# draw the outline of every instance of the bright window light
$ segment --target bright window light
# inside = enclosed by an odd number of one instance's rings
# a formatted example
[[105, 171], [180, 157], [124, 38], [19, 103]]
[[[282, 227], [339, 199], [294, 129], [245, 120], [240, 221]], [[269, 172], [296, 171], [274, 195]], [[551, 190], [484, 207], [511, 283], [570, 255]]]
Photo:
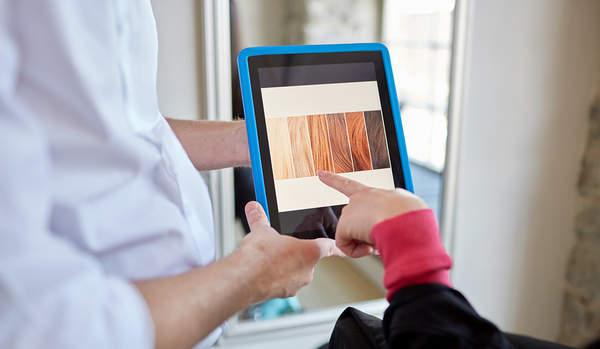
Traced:
[[382, 35], [383, 42], [389, 47], [399, 101], [402, 108], [401, 113], [409, 157], [411, 161], [435, 171], [442, 172], [445, 165], [450, 66], [453, 12], [456, 0], [384, 0]]

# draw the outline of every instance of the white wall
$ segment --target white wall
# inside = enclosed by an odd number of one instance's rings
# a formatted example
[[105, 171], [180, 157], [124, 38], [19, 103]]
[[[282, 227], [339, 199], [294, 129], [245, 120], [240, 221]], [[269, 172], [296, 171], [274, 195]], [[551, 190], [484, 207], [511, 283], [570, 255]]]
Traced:
[[284, 31], [283, 26], [285, 19], [285, 1], [279, 0], [235, 0], [234, 3], [236, 7], [239, 23], [240, 44], [244, 47], [283, 45], [284, 41], [282, 36]]
[[151, 0], [152, 5], [157, 24], [159, 44], [158, 63], [158, 96], [159, 106], [162, 114], [171, 118], [188, 119], [197, 119], [201, 117], [201, 99], [202, 88], [199, 68], [197, 50], [199, 50], [198, 43], [196, 20], [197, 10], [194, 0]]
[[469, 74], [467, 78], [468, 91], [461, 140], [454, 250], [455, 266], [452, 277], [456, 287], [463, 292], [479, 312], [499, 325], [502, 329], [550, 339], [557, 337], [567, 255], [574, 241], [572, 229], [577, 195], [576, 184], [587, 128], [587, 120], [600, 66], [600, 0], [572, 0], [475, 0]]

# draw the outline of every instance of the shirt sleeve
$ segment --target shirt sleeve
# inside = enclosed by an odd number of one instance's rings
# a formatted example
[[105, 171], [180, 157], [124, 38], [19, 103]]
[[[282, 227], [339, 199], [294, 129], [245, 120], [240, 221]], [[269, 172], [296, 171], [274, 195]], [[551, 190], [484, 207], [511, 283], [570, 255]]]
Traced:
[[11, 21], [11, 6], [17, 6], [17, 1], [0, 0], [0, 296], [0, 348], [154, 348], [154, 328], [149, 311], [144, 299], [135, 286], [128, 281], [105, 274], [101, 264], [95, 257], [80, 250], [72, 243], [53, 234], [49, 227], [52, 207], [52, 174], [51, 159], [53, 155], [49, 148], [42, 124], [37, 117], [19, 98], [20, 81], [27, 78], [21, 71], [22, 58]]

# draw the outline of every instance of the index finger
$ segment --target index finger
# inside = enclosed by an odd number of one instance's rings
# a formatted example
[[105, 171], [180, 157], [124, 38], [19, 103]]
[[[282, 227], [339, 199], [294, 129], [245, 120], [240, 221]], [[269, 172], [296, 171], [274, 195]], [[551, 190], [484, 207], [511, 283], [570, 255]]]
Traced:
[[345, 195], [349, 197], [359, 191], [368, 187], [356, 181], [331, 173], [327, 171], [319, 170], [318, 169], [317, 173], [321, 181], [325, 184], [337, 190]]

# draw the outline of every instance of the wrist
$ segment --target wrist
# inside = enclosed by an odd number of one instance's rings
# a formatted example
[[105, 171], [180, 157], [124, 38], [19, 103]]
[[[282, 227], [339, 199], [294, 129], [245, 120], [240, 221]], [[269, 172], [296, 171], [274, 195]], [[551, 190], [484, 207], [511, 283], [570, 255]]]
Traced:
[[402, 214], [382, 222], [373, 228], [371, 237], [378, 247], [385, 268], [384, 285], [388, 292], [388, 300], [398, 289], [411, 285], [422, 283], [441, 283], [451, 287], [450, 281], [448, 277], [448, 271], [453, 263], [442, 245], [434, 212], [430, 209], [423, 209]]
[[427, 204], [419, 197], [403, 189], [396, 189], [395, 191], [386, 193], [389, 195], [390, 200], [386, 201], [390, 203], [385, 210], [381, 210], [381, 214], [377, 222], [380, 223], [386, 220], [405, 214], [416, 211], [429, 209], [428, 208]]
[[225, 258], [231, 263], [230, 267], [236, 270], [235, 277], [238, 281], [238, 283], [244, 290], [244, 308], [265, 300], [268, 295], [268, 287], [262, 277], [267, 273], [266, 269], [269, 264], [264, 257], [266, 253], [259, 248], [261, 247], [254, 244], [246, 244], [242, 242], [230, 255]]
[[234, 138], [236, 143], [236, 152], [237, 162], [242, 166], [251, 166], [249, 147], [246, 128], [245, 125], [245, 121], [233, 121], [235, 128], [234, 132], [235, 132]]

